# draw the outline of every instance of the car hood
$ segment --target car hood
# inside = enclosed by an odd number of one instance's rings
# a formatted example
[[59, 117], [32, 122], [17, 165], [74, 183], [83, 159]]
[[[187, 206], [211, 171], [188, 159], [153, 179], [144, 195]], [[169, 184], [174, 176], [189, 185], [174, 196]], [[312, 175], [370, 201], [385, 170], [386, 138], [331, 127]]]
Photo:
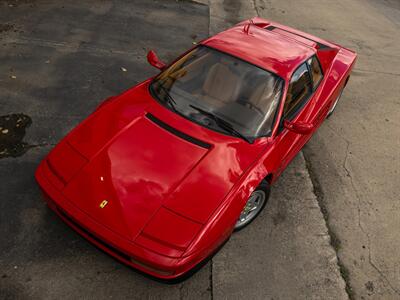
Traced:
[[[175, 115], [154, 101], [132, 102], [124, 99], [106, 105], [76, 128], [49, 156], [49, 164], [62, 175], [67, 174], [64, 178], [66, 184], [62, 191], [67, 199], [98, 222], [124, 237], [154, 250], [153, 243], [175, 249], [169, 254], [179, 256], [216, 209], [252, 159], [239, 148], [246, 142], [236, 139], [227, 139], [223, 142], [211, 139], [206, 142], [193, 135], [192, 125], [181, 131], [168, 125], [167, 115]], [[179, 117], [184, 124], [191, 122]]]
[[[67, 198], [92, 217], [121, 234], [130, 238], [134, 238], [170, 195], [174, 192], [193, 169], [208, 153], [208, 149], [195, 145], [176, 136], [161, 128], [145, 117], [139, 117], [120, 132], [110, 143], [97, 153], [81, 171], [69, 182], [64, 191]], [[105, 199], [108, 203], [103, 209], [100, 205]], [[73, 144], [79, 150], [79, 145]]]

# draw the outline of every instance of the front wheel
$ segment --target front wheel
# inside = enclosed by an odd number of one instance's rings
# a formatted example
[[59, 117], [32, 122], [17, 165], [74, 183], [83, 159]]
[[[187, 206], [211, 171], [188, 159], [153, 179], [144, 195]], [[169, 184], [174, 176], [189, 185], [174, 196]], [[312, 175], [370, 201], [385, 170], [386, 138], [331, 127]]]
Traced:
[[270, 188], [268, 182], [264, 180], [250, 196], [247, 201], [234, 227], [234, 231], [238, 231], [242, 229], [251, 223], [258, 216], [265, 206], [269, 198], [270, 192]]

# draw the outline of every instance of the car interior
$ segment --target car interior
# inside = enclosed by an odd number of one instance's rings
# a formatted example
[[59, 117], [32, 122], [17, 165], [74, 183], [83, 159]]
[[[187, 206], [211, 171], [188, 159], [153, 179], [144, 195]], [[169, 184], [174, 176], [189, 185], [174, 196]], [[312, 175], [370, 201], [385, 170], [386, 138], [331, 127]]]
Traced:
[[200, 116], [190, 108], [190, 104], [198, 106], [219, 116], [233, 124], [245, 134], [249, 136], [267, 135], [273, 124], [276, 109], [279, 102], [283, 84], [281, 79], [275, 75], [242, 60], [206, 47], [200, 47], [196, 52], [187, 54], [179, 60], [165, 72], [157, 78], [162, 82], [164, 88], [168, 89], [170, 95], [176, 102], [176, 106], [183, 114], [192, 118], [199, 122], [204, 118]]
[[294, 73], [290, 81], [284, 106], [284, 117], [289, 119], [293, 117], [301, 106], [306, 102], [318, 85], [322, 79], [323, 75], [317, 58], [314, 56], [298, 67], [298, 68]]

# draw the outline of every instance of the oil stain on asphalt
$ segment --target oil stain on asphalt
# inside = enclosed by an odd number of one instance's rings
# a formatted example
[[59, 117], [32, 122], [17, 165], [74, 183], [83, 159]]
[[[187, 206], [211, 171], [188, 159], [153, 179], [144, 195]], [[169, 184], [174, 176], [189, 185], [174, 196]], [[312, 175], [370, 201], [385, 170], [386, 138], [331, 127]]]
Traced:
[[0, 24], [0, 33], [10, 31], [14, 29], [14, 25], [10, 24]]
[[23, 155], [31, 146], [24, 142], [23, 141], [26, 132], [26, 128], [30, 126], [32, 121], [30, 117], [24, 114], [18, 113], [20, 114], [13, 114], [2, 116], [0, 116], [0, 158], [11, 157], [17, 157]]

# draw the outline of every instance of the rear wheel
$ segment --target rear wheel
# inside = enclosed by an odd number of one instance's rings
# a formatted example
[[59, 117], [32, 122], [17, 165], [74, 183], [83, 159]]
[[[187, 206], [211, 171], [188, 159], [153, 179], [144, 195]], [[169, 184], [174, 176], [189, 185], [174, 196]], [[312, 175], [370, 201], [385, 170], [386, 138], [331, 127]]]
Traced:
[[337, 105], [342, 95], [344, 88], [340, 91], [340, 92], [336, 99], [335, 100], [334, 104], [332, 106], [327, 115], [327, 118], [329, 118], [333, 113], [336, 108]]
[[242, 229], [251, 223], [258, 216], [265, 206], [269, 198], [270, 192], [270, 188], [268, 182], [264, 180], [250, 196], [247, 201], [235, 225], [234, 230], [237, 231]]

